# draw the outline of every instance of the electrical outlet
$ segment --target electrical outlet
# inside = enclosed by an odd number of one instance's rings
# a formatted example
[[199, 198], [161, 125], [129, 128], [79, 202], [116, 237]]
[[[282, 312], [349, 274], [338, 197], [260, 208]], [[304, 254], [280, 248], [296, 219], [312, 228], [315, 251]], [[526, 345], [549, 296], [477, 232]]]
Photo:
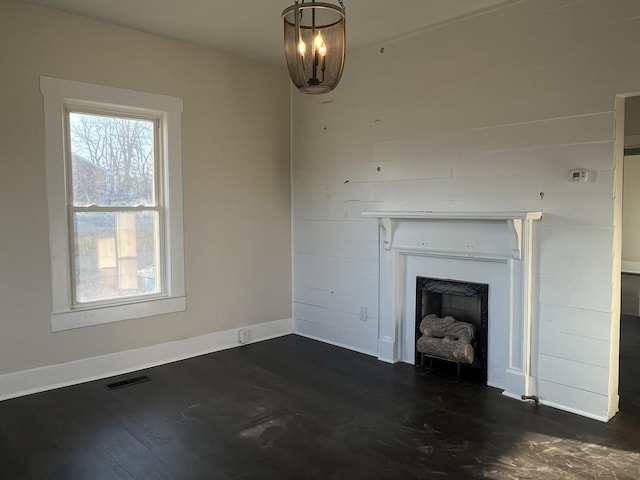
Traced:
[[239, 329], [238, 332], [238, 342], [243, 345], [247, 343], [248, 343], [249, 337], [249, 333], [248, 329]]
[[362, 322], [366, 322], [367, 320], [367, 309], [365, 306], [361, 306], [363, 307], [360, 307], [359, 320]]

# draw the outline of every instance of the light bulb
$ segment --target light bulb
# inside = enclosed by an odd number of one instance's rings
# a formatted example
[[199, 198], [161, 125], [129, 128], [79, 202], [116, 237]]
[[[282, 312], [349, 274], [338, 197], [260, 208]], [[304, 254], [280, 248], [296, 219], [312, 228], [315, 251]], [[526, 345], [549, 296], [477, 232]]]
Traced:
[[306, 45], [302, 39], [302, 37], [299, 41], [298, 46], [298, 51], [303, 58], [306, 52]]
[[320, 52], [324, 51], [326, 55], [326, 47], [324, 42], [320, 33], [318, 33], [315, 38], [314, 40], [314, 44], [315, 48], [319, 50]]
[[314, 61], [318, 62], [317, 56], [320, 55], [319, 65], [323, 73], [326, 68], [326, 59], [327, 49], [325, 44], [320, 33], [318, 33], [314, 40], [316, 60]]

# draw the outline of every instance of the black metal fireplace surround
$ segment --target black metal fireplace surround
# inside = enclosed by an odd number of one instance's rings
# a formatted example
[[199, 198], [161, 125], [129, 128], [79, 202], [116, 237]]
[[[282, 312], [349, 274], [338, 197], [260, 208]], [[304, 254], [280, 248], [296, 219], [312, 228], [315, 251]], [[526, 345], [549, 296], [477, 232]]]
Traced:
[[[416, 280], [416, 309], [415, 334], [416, 340], [421, 336], [419, 325], [425, 315], [434, 314], [440, 317], [451, 315], [457, 320], [474, 324], [477, 329], [477, 335], [474, 346], [475, 352], [475, 361], [466, 367], [476, 370], [473, 377], [483, 382], [487, 381], [488, 290], [490, 285], [454, 280], [423, 277], [418, 276]], [[415, 364], [421, 365], [420, 353], [416, 351]]]

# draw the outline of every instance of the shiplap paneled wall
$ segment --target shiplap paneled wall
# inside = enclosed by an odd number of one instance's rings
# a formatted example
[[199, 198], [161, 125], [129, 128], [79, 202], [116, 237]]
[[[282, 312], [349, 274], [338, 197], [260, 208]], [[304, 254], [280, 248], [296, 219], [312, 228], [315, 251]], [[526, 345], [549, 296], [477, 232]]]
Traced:
[[[334, 92], [320, 96], [293, 95], [293, 164], [294, 298], [295, 329], [298, 333], [375, 355], [378, 330], [378, 227], [375, 220], [360, 218], [363, 210], [503, 211], [544, 211], [536, 233], [539, 247], [534, 312], [535, 334], [533, 368], [539, 396], [550, 404], [599, 418], [613, 416], [617, 403], [617, 382], [608, 383], [610, 375], [617, 375], [617, 365], [609, 353], [617, 342], [612, 340], [613, 267], [614, 217], [614, 105], [616, 94], [640, 91], [640, 3], [636, 0], [531, 0], [510, 3], [496, 10], [429, 29], [406, 38], [349, 53], [342, 83]], [[569, 170], [578, 167], [590, 168], [593, 180], [586, 184], [569, 184]], [[360, 320], [360, 306], [368, 309], [366, 323]]]

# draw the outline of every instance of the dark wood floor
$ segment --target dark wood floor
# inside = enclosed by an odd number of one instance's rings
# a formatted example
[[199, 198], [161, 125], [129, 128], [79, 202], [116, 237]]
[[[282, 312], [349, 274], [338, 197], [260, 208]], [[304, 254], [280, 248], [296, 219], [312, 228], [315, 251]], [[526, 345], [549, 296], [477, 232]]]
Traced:
[[441, 373], [425, 374], [408, 364], [386, 365], [376, 359], [299, 337], [290, 336], [146, 370], [151, 381], [108, 392], [103, 386], [115, 379], [99, 381], [6, 401], [0, 403], [0, 479], [338, 479], [551, 479], [640, 479], [640, 320], [636, 317], [623, 317], [622, 411], [608, 425], [547, 407], [535, 407], [503, 397], [496, 389], [465, 381], [457, 382]]

